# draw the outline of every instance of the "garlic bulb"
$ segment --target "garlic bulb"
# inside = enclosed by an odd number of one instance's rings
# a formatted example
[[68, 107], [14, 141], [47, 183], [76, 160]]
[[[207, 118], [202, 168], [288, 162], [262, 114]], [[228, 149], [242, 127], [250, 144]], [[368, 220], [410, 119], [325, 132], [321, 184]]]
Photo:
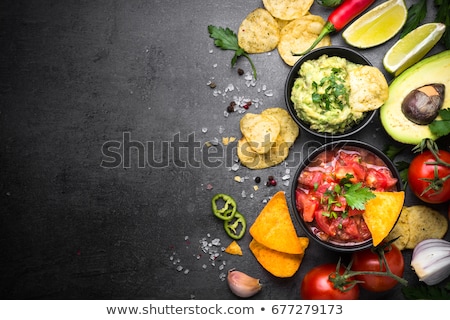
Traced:
[[428, 239], [420, 242], [414, 249], [412, 257], [411, 266], [419, 278], [419, 280], [424, 282], [428, 285], [432, 285], [437, 284], [447, 278], [450, 274], [450, 242], [442, 239]]
[[250, 297], [254, 295], [262, 289], [262, 286], [259, 279], [254, 278], [242, 272], [238, 271], [234, 269], [230, 269], [228, 272], [227, 281], [230, 288], [233, 293], [238, 296], [245, 298]]

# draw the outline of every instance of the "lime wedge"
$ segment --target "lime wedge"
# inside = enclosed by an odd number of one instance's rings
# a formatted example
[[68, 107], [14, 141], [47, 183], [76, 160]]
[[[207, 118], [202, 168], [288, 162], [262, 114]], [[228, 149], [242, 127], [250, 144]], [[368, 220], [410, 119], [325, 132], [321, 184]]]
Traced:
[[403, 71], [417, 62], [429, 52], [441, 38], [444, 33], [446, 28], [444, 24], [440, 23], [428, 23], [414, 29], [394, 44], [386, 53], [383, 60], [383, 66], [388, 72], [396, 76], [400, 74]]
[[370, 48], [382, 44], [390, 39], [398, 33], [406, 22], [407, 14], [407, 9], [404, 0], [388, 0], [375, 7], [363, 15], [351, 24], [342, 34], [342, 36], [349, 45], [359, 48]]

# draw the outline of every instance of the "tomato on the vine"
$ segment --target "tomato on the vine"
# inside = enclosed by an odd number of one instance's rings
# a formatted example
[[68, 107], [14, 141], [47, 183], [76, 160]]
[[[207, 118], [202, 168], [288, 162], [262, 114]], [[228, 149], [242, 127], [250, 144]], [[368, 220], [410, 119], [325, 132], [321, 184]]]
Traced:
[[[352, 268], [353, 271], [369, 271], [386, 272], [386, 267], [380, 260], [380, 256], [371, 249], [366, 249], [364, 250], [355, 252], [352, 256], [353, 261]], [[356, 280], [364, 281], [358, 284], [367, 291], [378, 292], [386, 291], [393, 288], [399, 282], [393, 278], [388, 276], [384, 276], [368, 274], [364, 274], [355, 276]], [[394, 244], [385, 245], [384, 252], [386, 262], [391, 272], [399, 277], [402, 277], [404, 270], [404, 259], [402, 253]]]
[[[353, 287], [347, 286], [342, 287], [347, 291], [341, 291], [338, 287], [337, 289], [329, 277], [334, 277], [337, 269], [336, 264], [324, 264], [311, 269], [305, 276], [301, 284], [300, 293], [302, 299], [309, 300], [355, 300], [359, 298], [359, 289], [358, 285], [354, 285]], [[340, 275], [344, 274], [345, 268], [341, 266], [339, 270]]]
[[430, 150], [426, 150], [415, 157], [411, 162], [408, 171], [408, 184], [412, 192], [420, 199], [425, 202], [434, 204], [443, 203], [450, 200], [450, 152], [439, 150], [438, 156], [442, 162], [439, 164], [432, 164], [437, 162], [436, 158]]

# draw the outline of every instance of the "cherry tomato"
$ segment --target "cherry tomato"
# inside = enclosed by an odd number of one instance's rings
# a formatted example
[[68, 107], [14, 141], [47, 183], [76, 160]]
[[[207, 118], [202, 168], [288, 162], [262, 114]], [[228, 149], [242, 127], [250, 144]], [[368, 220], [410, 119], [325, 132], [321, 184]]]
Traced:
[[[302, 299], [309, 300], [355, 300], [359, 298], [359, 288], [357, 284], [352, 288], [344, 292], [334, 287], [334, 284], [329, 279], [330, 274], [333, 274], [336, 270], [336, 264], [324, 264], [311, 269], [305, 276], [301, 284], [300, 293]], [[341, 275], [344, 273], [345, 269], [341, 267], [339, 272]]]
[[[353, 253], [352, 258], [353, 258], [352, 271], [386, 271], [385, 265], [381, 268], [380, 262], [378, 254], [369, 249], [364, 250]], [[362, 287], [369, 291], [378, 292], [386, 291], [394, 287], [398, 282], [394, 279], [388, 276], [368, 275], [360, 275], [354, 277], [357, 279], [365, 282], [358, 284]], [[400, 250], [393, 244], [385, 248], [384, 253], [388, 265], [392, 273], [400, 277], [402, 277], [404, 270], [404, 259]]]
[[[435, 178], [435, 166], [437, 169], [437, 176], [442, 179], [450, 175], [450, 166], [427, 164], [425, 162], [435, 162], [436, 160], [431, 151], [427, 150], [415, 157], [410, 164], [408, 172], [408, 184], [415, 195], [424, 202], [437, 204], [438, 203], [443, 203], [450, 200], [450, 178], [444, 181], [439, 189], [429, 188], [434, 184], [429, 182]], [[438, 155], [440, 159], [450, 164], [450, 153], [443, 150], [440, 150]], [[423, 179], [429, 179], [427, 181]]]

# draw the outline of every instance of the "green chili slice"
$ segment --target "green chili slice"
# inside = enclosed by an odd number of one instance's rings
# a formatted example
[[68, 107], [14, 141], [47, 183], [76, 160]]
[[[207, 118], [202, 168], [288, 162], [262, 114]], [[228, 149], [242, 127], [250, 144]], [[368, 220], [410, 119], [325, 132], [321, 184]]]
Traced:
[[227, 234], [233, 239], [237, 240], [241, 239], [244, 235], [246, 230], [246, 220], [244, 216], [238, 212], [236, 210], [234, 217], [228, 221], [224, 221], [224, 228]]
[[[231, 196], [224, 194], [216, 194], [212, 199], [212, 210], [215, 216], [222, 220], [227, 221], [231, 220], [234, 216], [236, 213], [237, 206], [235, 201]], [[223, 207], [219, 209], [218, 206], [218, 202], [220, 202], [222, 201], [224, 202]]]

